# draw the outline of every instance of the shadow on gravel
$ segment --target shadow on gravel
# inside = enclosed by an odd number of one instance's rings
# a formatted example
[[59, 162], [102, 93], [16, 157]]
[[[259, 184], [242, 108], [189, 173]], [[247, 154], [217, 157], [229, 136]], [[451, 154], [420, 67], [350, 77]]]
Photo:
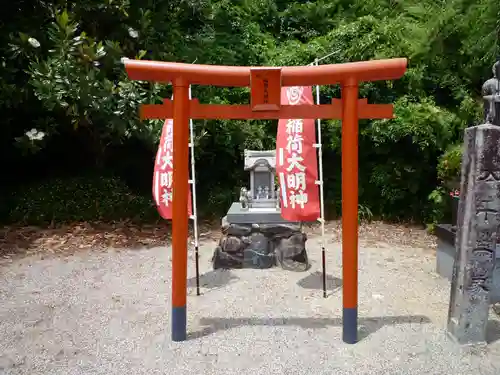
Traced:
[[[306, 318], [290, 317], [288, 318], [200, 318], [200, 324], [205, 326], [202, 330], [188, 334], [188, 340], [196, 339], [213, 334], [217, 332], [244, 326], [298, 326], [305, 329], [317, 329], [326, 328], [330, 326], [342, 326], [342, 318]], [[362, 340], [383, 327], [389, 325], [414, 324], [414, 323], [427, 324], [432, 323], [428, 317], [421, 315], [416, 315], [412, 316], [397, 316], [377, 317], [359, 318], [358, 342]]]
[[[305, 289], [322, 290], [323, 286], [322, 276], [322, 272], [317, 271], [312, 273], [298, 281], [297, 285]], [[326, 290], [332, 292], [331, 294], [336, 291], [340, 289], [342, 285], [342, 279], [326, 274]]]
[[[200, 287], [210, 289], [217, 289], [225, 286], [240, 279], [236, 276], [229, 270], [217, 269], [219, 270], [212, 270], [204, 274], [200, 275]], [[192, 277], [187, 280], [187, 288], [196, 288], [196, 278]]]
[[489, 320], [487, 324], [486, 339], [486, 340], [488, 344], [493, 343], [499, 340], [500, 340], [500, 321], [496, 320]]

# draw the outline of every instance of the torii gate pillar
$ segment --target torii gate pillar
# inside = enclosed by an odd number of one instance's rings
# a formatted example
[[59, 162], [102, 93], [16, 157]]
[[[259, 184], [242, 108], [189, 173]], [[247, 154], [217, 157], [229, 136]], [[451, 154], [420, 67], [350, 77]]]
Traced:
[[[167, 100], [161, 105], [142, 105], [140, 117], [151, 119], [173, 118], [173, 180], [172, 259], [172, 341], [183, 341], [187, 339], [187, 314], [186, 310], [187, 274], [188, 204], [188, 179], [189, 119], [342, 119], [342, 257], [343, 279], [343, 340], [351, 345], [357, 341], [358, 271], [358, 119], [393, 118], [393, 105], [368, 104], [366, 99], [358, 99], [359, 83], [363, 81], [392, 80], [401, 78], [406, 71], [407, 59], [378, 60], [332, 65], [271, 68], [216, 66], [134, 60], [124, 59], [125, 67], [130, 79], [174, 83], [174, 101]], [[342, 100], [334, 99], [330, 105], [281, 105], [279, 94], [282, 86], [297, 86], [330, 85], [341, 83]], [[189, 100], [188, 87], [192, 84], [237, 87], [251, 86], [251, 105], [219, 105], [201, 104], [195, 99]]]

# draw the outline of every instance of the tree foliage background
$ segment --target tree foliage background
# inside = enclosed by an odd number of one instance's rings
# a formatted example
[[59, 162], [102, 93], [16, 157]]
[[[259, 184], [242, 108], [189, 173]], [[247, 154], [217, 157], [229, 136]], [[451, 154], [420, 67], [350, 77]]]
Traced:
[[[499, 54], [500, 4], [499, 0], [326, 0], [310, 1], [246, 0], [84, 0], [78, 2], [31, 0], [6, 3], [1, 15], [0, 54], [0, 151], [4, 168], [0, 182], [0, 221], [34, 224], [83, 220], [111, 220], [127, 218], [144, 221], [158, 219], [151, 198], [151, 180], [154, 157], [162, 125], [160, 121], [140, 121], [137, 116], [139, 104], [159, 102], [171, 93], [170, 87], [128, 80], [120, 61], [121, 57], [222, 65], [304, 65], [323, 55], [334, 53], [325, 63], [338, 63], [381, 58], [408, 57], [410, 67], [402, 80], [364, 84], [360, 93], [374, 103], [395, 103], [396, 119], [360, 123], [360, 203], [380, 218], [432, 222], [443, 219], [447, 212], [446, 193], [459, 172], [461, 139], [464, 128], [481, 120], [480, 86], [491, 74], [491, 66]], [[247, 178], [243, 170], [243, 149], [274, 148], [277, 121], [195, 121], [198, 192], [201, 213], [207, 216], [223, 214]], [[326, 205], [329, 216], [340, 215], [340, 125], [338, 121], [325, 121], [324, 125]], [[205, 103], [248, 103], [248, 90], [207, 87], [194, 87], [193, 95]], [[325, 103], [340, 95], [339, 87], [321, 87], [321, 100]]]

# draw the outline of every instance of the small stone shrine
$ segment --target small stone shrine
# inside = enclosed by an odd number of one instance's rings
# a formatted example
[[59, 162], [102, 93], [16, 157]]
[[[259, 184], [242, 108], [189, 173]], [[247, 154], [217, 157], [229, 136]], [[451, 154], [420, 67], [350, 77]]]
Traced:
[[212, 258], [213, 268], [269, 268], [275, 265], [279, 265], [286, 270], [304, 271], [309, 268], [309, 264], [305, 246], [307, 238], [306, 234], [302, 232], [301, 223], [285, 221], [281, 216], [279, 187], [275, 184], [276, 154], [275, 150], [263, 151], [244, 150], [245, 169], [250, 175], [250, 188], [241, 187], [239, 202], [233, 202], [226, 215], [222, 220], [222, 236]]

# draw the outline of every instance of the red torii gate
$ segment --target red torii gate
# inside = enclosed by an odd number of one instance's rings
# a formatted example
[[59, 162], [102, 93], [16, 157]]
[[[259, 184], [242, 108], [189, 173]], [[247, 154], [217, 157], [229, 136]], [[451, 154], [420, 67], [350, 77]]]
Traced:
[[[357, 341], [358, 257], [358, 119], [380, 119], [393, 117], [393, 105], [368, 104], [366, 99], [358, 99], [360, 82], [399, 79], [406, 72], [407, 58], [398, 58], [319, 66], [281, 67], [241, 67], [202, 65], [123, 59], [129, 79], [173, 83], [174, 101], [166, 99], [162, 105], [141, 105], [140, 114], [142, 119], [158, 119], [173, 118], [173, 183], [172, 254], [172, 341], [184, 341], [187, 337], [187, 315], [186, 311], [187, 287], [188, 202], [189, 158], [189, 119], [342, 119], [342, 254], [343, 276], [343, 341], [353, 344]], [[280, 105], [281, 86], [298, 86], [329, 85], [341, 83], [342, 100], [334, 99], [330, 105]], [[222, 105], [200, 104], [197, 99], [189, 100], [189, 88], [190, 84], [251, 88], [251, 105]]]

